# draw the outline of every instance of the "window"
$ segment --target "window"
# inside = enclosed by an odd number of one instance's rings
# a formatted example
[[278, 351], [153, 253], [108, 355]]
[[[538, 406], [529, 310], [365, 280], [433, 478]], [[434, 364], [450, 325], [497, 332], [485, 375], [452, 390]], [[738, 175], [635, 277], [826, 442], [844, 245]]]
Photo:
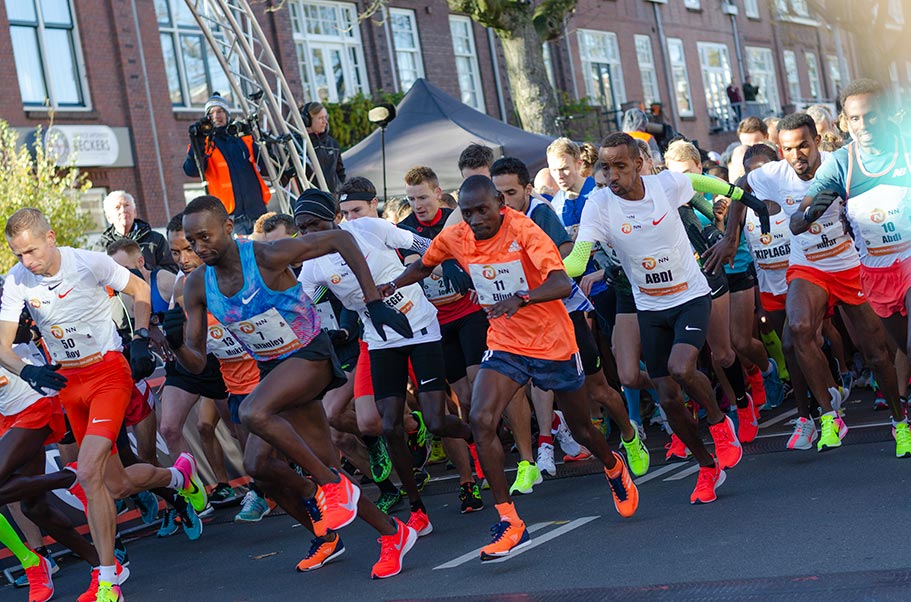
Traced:
[[684, 6], [689, 9], [696, 10], [701, 9], [701, 4], [700, 0], [684, 0]]
[[785, 15], [789, 13], [789, 7], [788, 0], [776, 0], [776, 8], [779, 15]]
[[785, 50], [783, 53], [783, 60], [788, 86], [789, 102], [796, 105], [800, 100], [802, 96], [799, 77], [796, 53], [790, 50]]
[[25, 107], [34, 108], [47, 106], [53, 108], [87, 107], [86, 93], [87, 87], [82, 66], [81, 49], [70, 0], [6, 0], [5, 2], [21, 99]]
[[806, 0], [791, 0], [791, 7], [794, 13], [799, 16], [805, 17], [809, 17], [809, 8]]
[[155, 0], [155, 8], [158, 22], [160, 38], [172, 106], [184, 108], [203, 107], [208, 99], [214, 92], [218, 92], [232, 103], [232, 91], [228, 80], [213, 51], [207, 44], [192, 14], [183, 0]]
[[646, 35], [634, 35], [640, 74], [641, 75], [643, 90], [643, 99], [646, 105], [654, 103], [660, 102], [660, 94], [657, 75], [650, 37]]
[[480, 111], [485, 111], [485, 106], [475, 45], [472, 23], [468, 17], [450, 15], [450, 29], [462, 102]]
[[544, 42], [542, 45], [542, 53], [548, 79], [551, 86], [556, 89], [555, 78], [550, 46], [549, 42]]
[[604, 32], [579, 29], [578, 36], [587, 96], [595, 102], [608, 110], [619, 111], [622, 104], [626, 99], [620, 58], [616, 35], [611, 32]]
[[390, 8], [389, 13], [400, 86], [402, 91], [408, 91], [416, 79], [424, 77], [423, 64], [415, 14], [413, 10]]
[[687, 68], [682, 40], [677, 38], [667, 38], [669, 62], [671, 67], [674, 87], [673, 94], [675, 99], [678, 115], [682, 117], [692, 117], [694, 114]]
[[836, 96], [841, 93], [842, 85], [842, 80], [839, 62], [836, 56], [832, 55], [828, 55], [826, 58], [826, 65], [830, 83], [832, 87], [833, 95]]
[[759, 19], [761, 18], [760, 9], [759, 10], [758, 0], [744, 0], [744, 4], [745, 14], [748, 18]]
[[821, 92], [819, 70], [817, 59], [815, 53], [807, 51], [805, 55], [807, 66], [810, 94], [811, 99], [821, 99]]
[[732, 79], [727, 45], [714, 43], [698, 42], [697, 45], [699, 52], [705, 95], [710, 117], [714, 120], [727, 121], [734, 119], [726, 92], [726, 87]]
[[747, 68], [754, 84], [759, 87], [756, 101], [768, 103], [770, 109], [777, 113], [780, 111], [781, 107], [772, 51], [767, 48], [754, 47], [746, 46], [746, 56]]
[[291, 15], [291, 22], [302, 86], [305, 95], [310, 100], [336, 103], [368, 90], [363, 52], [355, 5], [341, 2], [315, 2], [295, 0], [288, 3]]

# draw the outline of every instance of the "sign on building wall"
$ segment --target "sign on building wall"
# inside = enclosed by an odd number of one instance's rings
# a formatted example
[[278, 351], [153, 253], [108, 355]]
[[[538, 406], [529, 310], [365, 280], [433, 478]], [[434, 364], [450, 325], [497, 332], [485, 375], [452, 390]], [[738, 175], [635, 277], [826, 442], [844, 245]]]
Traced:
[[44, 143], [50, 154], [54, 154], [58, 166], [73, 164], [82, 167], [111, 166], [117, 161], [119, 154], [119, 143], [117, 137], [112, 128], [100, 125], [54, 125], [46, 129]]

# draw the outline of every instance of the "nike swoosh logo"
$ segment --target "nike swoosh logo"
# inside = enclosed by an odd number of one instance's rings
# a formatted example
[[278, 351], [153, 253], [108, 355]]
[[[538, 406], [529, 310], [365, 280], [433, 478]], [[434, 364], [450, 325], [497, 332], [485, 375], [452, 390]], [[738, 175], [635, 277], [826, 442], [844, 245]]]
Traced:
[[710, 295], [713, 296], [719, 293], [724, 287], [724, 285], [723, 285], [717, 289], [711, 291]]
[[248, 297], [246, 297], [242, 298], [242, 303], [245, 305], [252, 301], [252, 299], [256, 296], [257, 296], [261, 289], [257, 289]]
[[401, 543], [396, 543], [394, 546], [395, 550], [397, 551], [401, 551], [403, 544]]
[[701, 331], [701, 329], [699, 328], [692, 328], [687, 325], [685, 328], [686, 331]]
[[420, 384], [423, 385], [430, 383], [438, 379], [434, 378], [431, 378], [433, 379], [426, 380], [426, 381], [422, 379], [420, 380]]
[[48, 290], [52, 291], [54, 290], [62, 284], [62, 282], [61, 282], [52, 286], [48, 285]]
[[107, 422], [111, 422], [113, 420], [111, 419], [101, 419], [93, 418], [92, 423], [95, 424]]
[[785, 218], [779, 221], [777, 220], [775, 223], [776, 225], [780, 225], [786, 221], [787, 221], [787, 218]]
[[356, 511], [357, 503], [353, 500], [351, 496], [349, 496], [349, 501], [345, 504], [341, 504], [341, 506], [345, 509], [350, 512], [352, 512]]
[[61, 299], [65, 298], [68, 294], [74, 290], [74, 287], [64, 293], [60, 294], [59, 292], [58, 295], [57, 295], [59, 299]]
[[654, 226], [655, 226], [659, 225], [664, 218], [668, 215], [667, 211], [666, 213], [659, 218], [660, 219], [654, 220], [652, 221], [653, 225]]

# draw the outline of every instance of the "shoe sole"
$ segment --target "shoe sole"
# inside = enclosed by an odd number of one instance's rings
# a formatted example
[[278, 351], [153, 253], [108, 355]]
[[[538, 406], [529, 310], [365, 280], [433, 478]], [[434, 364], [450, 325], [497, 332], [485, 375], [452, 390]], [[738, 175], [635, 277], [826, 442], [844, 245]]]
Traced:
[[346, 549], [342, 545], [341, 548], [336, 550], [329, 556], [320, 563], [312, 567], [306, 569], [302, 569], [298, 567], [294, 567], [296, 571], [301, 573], [310, 572], [320, 568], [343, 555]]
[[480, 557], [482, 562], [493, 560], [507, 556], [517, 551], [530, 545], [531, 541], [530, 538], [525, 541], [518, 544], [509, 550], [502, 553], [490, 554], [482, 552]]
[[469, 514], [471, 513], [480, 511], [484, 509], [484, 505], [482, 504], [481, 506], [477, 507], [469, 507], [461, 510], [460, 513], [463, 514]]
[[428, 526], [420, 531], [413, 528], [415, 527], [409, 527], [414, 530], [418, 537], [422, 537], [431, 534], [433, 531], [433, 527], [432, 523], [428, 523]]
[[260, 522], [263, 518], [271, 513], [272, 508], [267, 506], [266, 511], [261, 514], [258, 518], [254, 519], [245, 519], [238, 516], [234, 516], [234, 522], [238, 522], [251, 523]]
[[372, 579], [383, 579], [395, 576], [401, 572], [404, 559], [406, 555], [413, 547], [417, 541], [419, 536], [413, 529], [411, 529], [404, 545], [403, 546], [399, 561], [399, 567], [397, 571], [388, 575], [379, 576], [374, 573], [371, 575]]

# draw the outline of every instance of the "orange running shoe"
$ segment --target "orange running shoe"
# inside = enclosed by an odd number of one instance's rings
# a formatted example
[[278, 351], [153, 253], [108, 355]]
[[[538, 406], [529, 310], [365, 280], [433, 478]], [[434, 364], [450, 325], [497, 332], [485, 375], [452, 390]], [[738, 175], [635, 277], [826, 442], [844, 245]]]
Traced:
[[748, 407], [742, 409], [738, 408], [737, 411], [738, 423], [737, 434], [738, 438], [741, 443], [748, 443], [754, 441], [758, 433], [759, 428], [753, 400], [751, 396], [747, 394]]
[[500, 522], [490, 528], [493, 538], [492, 542], [483, 548], [480, 553], [481, 560], [486, 561], [505, 556], [516, 550], [523, 548], [531, 542], [524, 522], [517, 518], [506, 520], [501, 518]]
[[722, 470], [736, 466], [741, 460], [743, 452], [742, 447], [738, 439], [732, 421], [726, 415], [722, 421], [709, 427], [710, 433], [715, 445], [715, 452]]
[[638, 508], [639, 498], [639, 492], [631, 477], [629, 469], [623, 459], [617, 452], [613, 452], [613, 455], [621, 467], [622, 471], [620, 475], [614, 478], [610, 477], [607, 468], [604, 469], [609, 485], [611, 489], [614, 503], [616, 509], [621, 516], [627, 518], [633, 516]]
[[357, 515], [357, 505], [360, 495], [360, 489], [353, 484], [346, 476], [339, 474], [339, 482], [322, 484], [319, 488], [324, 492], [325, 506], [322, 513], [326, 528], [330, 530], [338, 530], [354, 521]]
[[572, 456], [568, 454], [564, 455], [564, 462], [578, 462], [585, 461], [591, 458], [593, 454], [584, 446], [580, 445], [580, 450], [578, 454]]
[[337, 533], [334, 541], [329, 541], [322, 537], [317, 537], [311, 540], [311, 548], [305, 557], [297, 564], [296, 569], [299, 572], [306, 572], [314, 570], [339, 557], [345, 552], [345, 548], [340, 536]]
[[433, 527], [426, 513], [422, 510], [418, 509], [411, 512], [411, 514], [406, 524], [416, 532], [418, 536], [424, 536], [429, 534], [433, 531]]
[[666, 460], [669, 461], [676, 458], [677, 459], [685, 460], [692, 454], [686, 446], [679, 438], [676, 434], [672, 434], [670, 441], [665, 447], [667, 451], [666, 456]]
[[378, 541], [381, 545], [380, 559], [373, 567], [371, 574], [372, 579], [381, 579], [391, 577], [400, 573], [402, 568], [402, 560], [418, 539], [418, 535], [415, 530], [402, 523], [398, 518], [394, 518], [397, 533], [387, 536], [381, 536]]
[[691, 504], [705, 504], [713, 502], [717, 499], [716, 490], [725, 481], [726, 475], [721, 468], [717, 459], [713, 467], [700, 467], [696, 486], [690, 498]]
[[48, 602], [53, 596], [55, 591], [53, 583], [50, 562], [44, 557], [38, 554], [39, 563], [34, 566], [26, 568], [25, 572], [29, 587], [29, 602]]

